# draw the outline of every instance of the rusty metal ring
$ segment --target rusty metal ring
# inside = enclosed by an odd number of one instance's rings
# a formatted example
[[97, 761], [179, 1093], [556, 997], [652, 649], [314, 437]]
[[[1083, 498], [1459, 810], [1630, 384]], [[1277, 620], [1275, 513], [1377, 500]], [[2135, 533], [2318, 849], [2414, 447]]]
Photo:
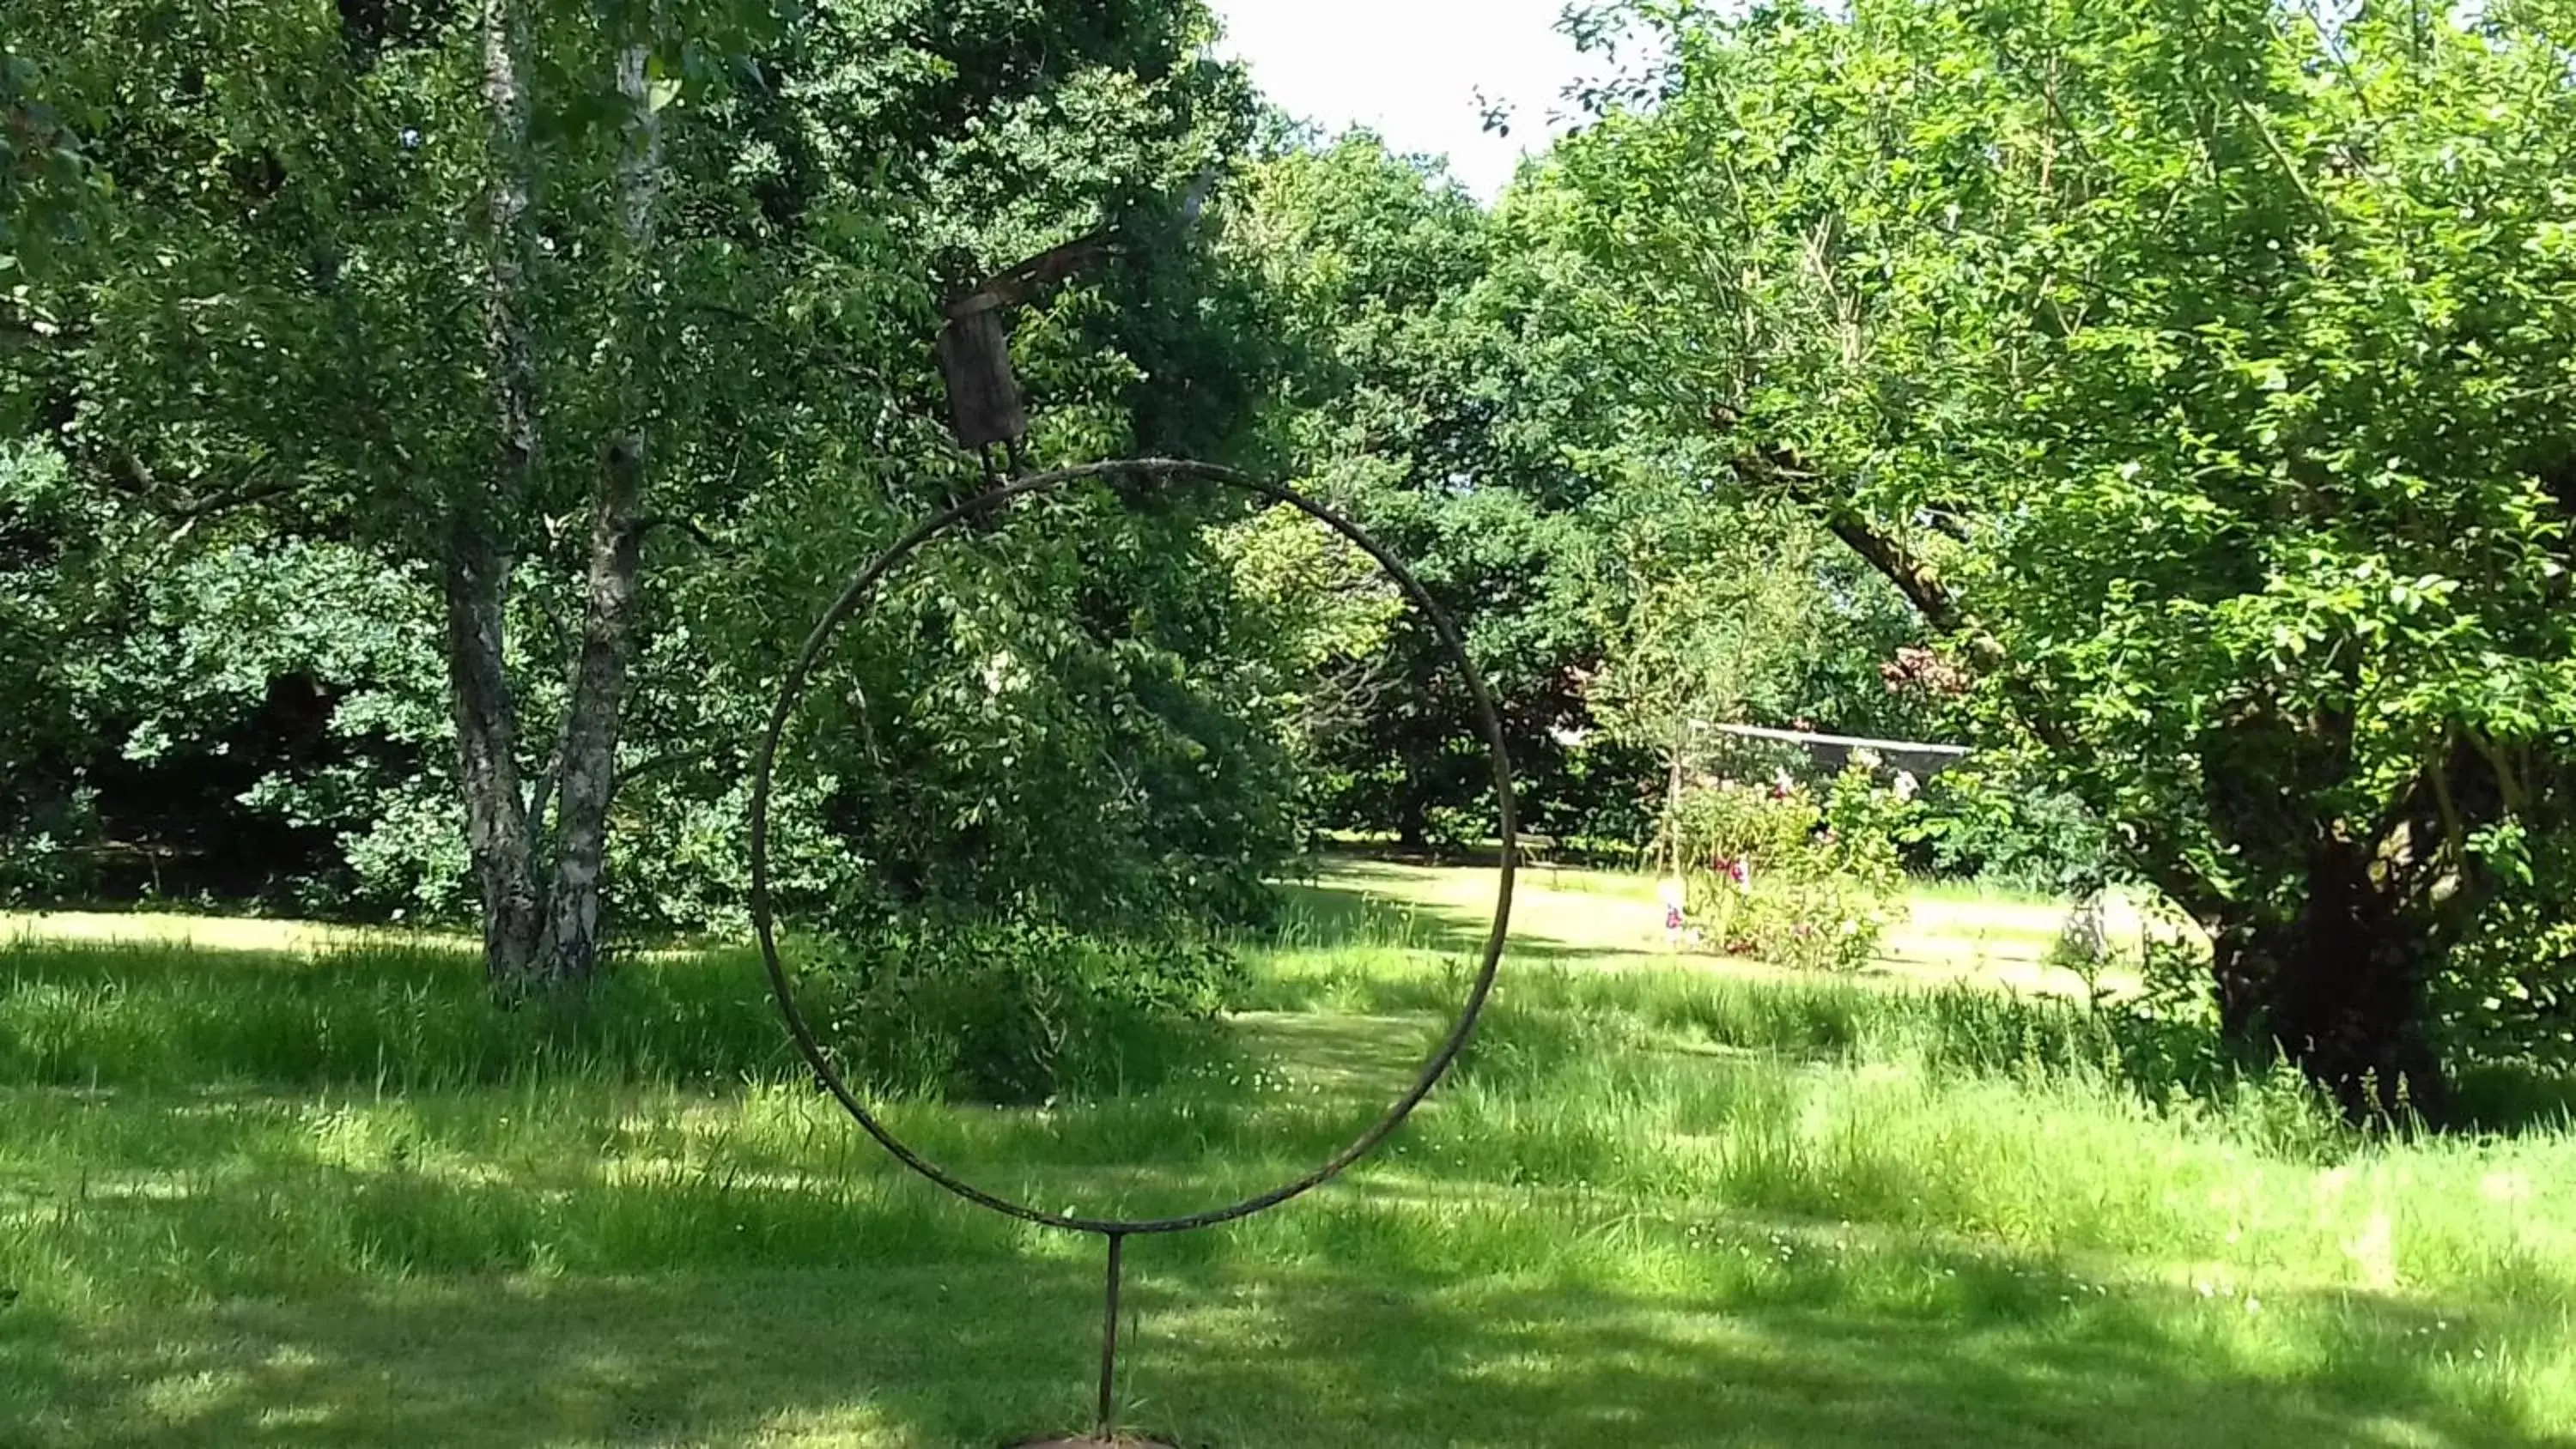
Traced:
[[[877, 1142], [912, 1171], [976, 1205], [1033, 1224], [1111, 1237], [1180, 1232], [1228, 1222], [1277, 1206], [1327, 1182], [1370, 1153], [1399, 1127], [1449, 1070], [1469, 1039], [1492, 991], [1506, 945], [1517, 854], [1517, 825], [1510, 762], [1498, 710], [1452, 623], [1407, 567], [1346, 518], [1290, 488], [1213, 465], [1157, 459], [1094, 464], [1037, 474], [1005, 484], [929, 518], [859, 571], [812, 631], [787, 675], [759, 747], [750, 810], [752, 916], [771, 988], [790, 1035], [822, 1085]], [[1378, 1121], [1332, 1159], [1295, 1180], [1230, 1205], [1185, 1216], [1147, 1220], [1094, 1219], [1036, 1209], [973, 1186], [914, 1152], [871, 1112], [834, 1068], [800, 1009], [778, 950], [768, 872], [769, 807], [778, 748], [824, 650], [881, 579], [934, 538], [963, 520], [1017, 497], [1048, 492], [1082, 480], [1124, 475], [1165, 483], [1195, 478], [1295, 507], [1361, 548], [1396, 582], [1433, 629], [1467, 687], [1491, 756], [1499, 811], [1501, 850], [1498, 892], [1482, 960], [1460, 1016], [1410, 1089]]]

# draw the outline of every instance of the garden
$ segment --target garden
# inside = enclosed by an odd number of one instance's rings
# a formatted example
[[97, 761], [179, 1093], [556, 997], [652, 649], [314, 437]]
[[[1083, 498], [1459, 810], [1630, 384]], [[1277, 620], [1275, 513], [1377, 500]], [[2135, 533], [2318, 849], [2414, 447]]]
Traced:
[[1113, 1427], [1180, 1445], [2549, 1445], [2576, 1442], [2576, 93], [2567, 0], [2313, 11], [2258, 0], [1568, 4], [1557, 37], [1597, 69], [1490, 194], [1380, 134], [1301, 123], [1222, 47], [1235, 0], [12, 1], [0, 23], [0, 1445], [962, 1446]]

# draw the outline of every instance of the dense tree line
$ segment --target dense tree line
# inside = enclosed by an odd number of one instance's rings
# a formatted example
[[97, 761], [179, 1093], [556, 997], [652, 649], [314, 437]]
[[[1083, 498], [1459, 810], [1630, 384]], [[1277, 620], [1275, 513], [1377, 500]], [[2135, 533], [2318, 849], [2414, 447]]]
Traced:
[[[1314, 139], [1265, 114], [1192, 0], [571, 7], [517, 0], [259, 8], [25, 0], [0, 47], [0, 730], [2, 885], [33, 895], [162, 887], [311, 909], [447, 918], [479, 906], [496, 979], [515, 991], [591, 971], [606, 909], [634, 928], [724, 925], [740, 907], [743, 748], [781, 663], [845, 570], [929, 507], [980, 487], [983, 467], [948, 443], [931, 339], [956, 287], [1064, 242], [1113, 236], [1115, 260], [1034, 297], [1014, 321], [1032, 464], [1161, 452], [1301, 480], [1414, 562], [1499, 690], [1538, 829], [1645, 846], [1702, 721], [1737, 717], [1978, 743], [1917, 863], [2124, 873], [2151, 884], [2214, 942], [2208, 989], [2232, 1041], [2288, 1053], [2355, 1104], [2439, 1106], [2446, 1058], [2576, 1042], [2576, 819], [2576, 440], [2564, 418], [2576, 378], [2576, 13], [2553, 1], [2321, 15], [2251, 0], [1888, 0], [1845, 7], [1598, 5], [1568, 20], [1588, 45], [1649, 38], [1653, 57], [1490, 208], [1366, 136]], [[1289, 519], [1209, 496], [1110, 488], [994, 529], [907, 576], [801, 741], [790, 875], [812, 900], [893, 915], [1004, 903], [1076, 926], [1258, 910], [1261, 882], [1323, 823], [1433, 846], [1484, 832], [1464, 697], [1382, 583]]]

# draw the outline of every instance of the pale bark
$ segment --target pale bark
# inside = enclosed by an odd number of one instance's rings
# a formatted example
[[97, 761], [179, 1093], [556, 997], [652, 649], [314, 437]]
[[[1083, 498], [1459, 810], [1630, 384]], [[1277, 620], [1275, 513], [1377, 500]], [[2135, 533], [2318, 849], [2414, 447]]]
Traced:
[[482, 323], [501, 454], [494, 490], [496, 502], [512, 508], [525, 499], [532, 483], [537, 451], [535, 363], [527, 307], [526, 271], [535, 247], [531, 214], [530, 104], [525, 75], [532, 46], [525, 0], [485, 0], [482, 23], [485, 101], [489, 128], [485, 204], [488, 211]]
[[604, 446], [591, 504], [590, 558], [585, 595], [585, 622], [561, 739], [555, 863], [548, 903], [549, 967], [559, 980], [580, 980], [594, 973], [598, 962], [608, 820], [618, 783], [616, 752], [628, 687], [641, 580], [644, 494], [648, 464], [645, 421], [650, 409], [653, 253], [656, 243], [662, 160], [659, 112], [648, 75], [649, 45], [639, 40], [620, 51], [616, 83], [629, 108], [626, 152], [619, 169], [623, 304], [610, 351], [611, 379], [622, 414], [622, 430]]
[[597, 967], [608, 816], [618, 782], [616, 753], [633, 645], [634, 617], [640, 593], [642, 531], [638, 518], [645, 467], [641, 434], [630, 434], [609, 444], [593, 506], [593, 530], [584, 635], [564, 727], [557, 821], [557, 855], [549, 903], [551, 968], [560, 979], [581, 979]]
[[442, 571], [451, 695], [470, 855], [482, 901], [487, 969], [497, 992], [516, 996], [542, 968], [543, 912], [531, 863], [531, 832], [518, 764], [519, 724], [507, 666], [506, 609], [513, 564], [506, 531], [531, 489], [537, 454], [535, 373], [526, 304], [526, 267], [530, 252], [527, 57], [530, 46], [525, 0], [486, 0], [482, 15], [483, 89], [489, 127], [481, 339], [486, 357], [496, 450], [490, 479], [453, 500], [442, 543]]
[[516, 753], [518, 730], [503, 654], [506, 564], [488, 529], [461, 518], [447, 541], [443, 578], [452, 709], [459, 749], [460, 783], [467, 814], [469, 855], [481, 897], [487, 970], [496, 991], [518, 994], [538, 969], [543, 916], [530, 866], [531, 841]]

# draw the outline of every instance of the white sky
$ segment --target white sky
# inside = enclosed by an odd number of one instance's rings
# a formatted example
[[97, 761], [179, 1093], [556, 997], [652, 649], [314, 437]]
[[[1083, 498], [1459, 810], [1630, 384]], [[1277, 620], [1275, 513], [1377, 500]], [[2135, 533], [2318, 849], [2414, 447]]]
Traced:
[[[1228, 32], [1220, 50], [1247, 62], [1255, 81], [1275, 104], [1334, 133], [1356, 123], [1380, 132], [1397, 150], [1448, 156], [1453, 173], [1479, 196], [1490, 200], [1508, 182], [1525, 148], [1544, 147], [1551, 115], [1568, 110], [1560, 95], [1572, 79], [1604, 70], [1597, 58], [1583, 57], [1553, 28], [1566, 0], [1209, 0]], [[1485, 133], [1478, 90], [1513, 110], [1509, 139]]]

